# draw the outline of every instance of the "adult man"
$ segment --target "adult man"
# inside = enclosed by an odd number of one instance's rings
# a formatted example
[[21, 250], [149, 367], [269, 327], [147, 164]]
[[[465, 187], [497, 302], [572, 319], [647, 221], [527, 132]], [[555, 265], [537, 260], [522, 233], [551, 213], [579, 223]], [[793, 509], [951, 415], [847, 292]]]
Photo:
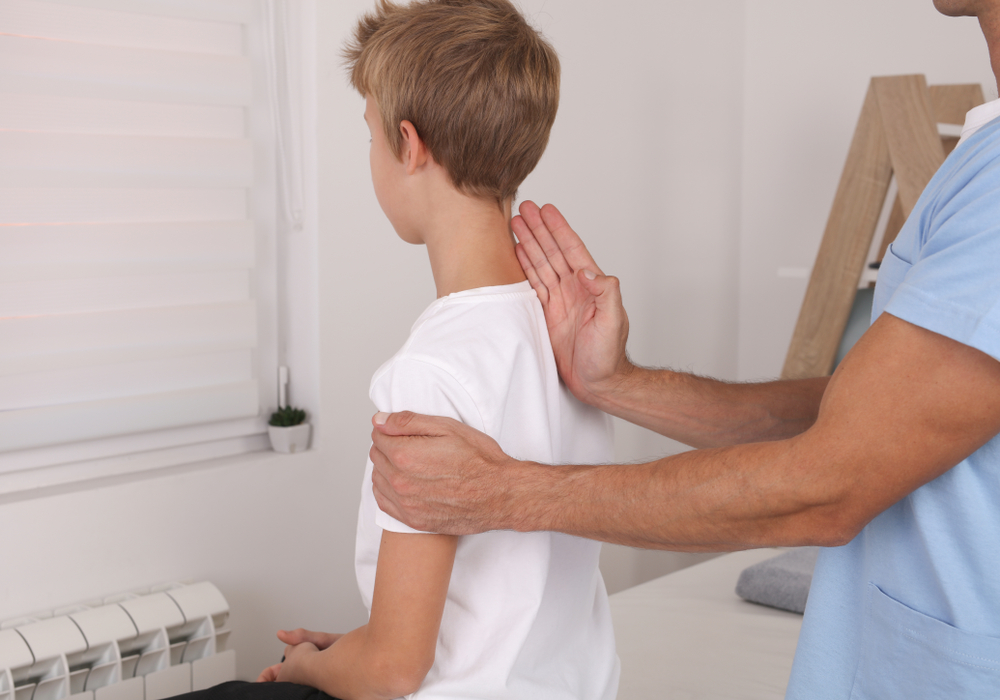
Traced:
[[[826, 544], [819, 561], [789, 688], [789, 697], [994, 697], [1000, 681], [1000, 352], [1000, 101], [970, 112], [963, 142], [931, 182], [880, 270], [872, 325], [831, 378], [739, 385], [631, 365], [624, 352], [628, 325], [615, 278], [605, 277], [555, 208], [526, 204], [512, 224], [520, 240], [519, 258], [542, 301], [562, 377], [578, 399], [700, 449], [640, 466], [546, 467], [512, 460], [484, 437], [456, 423], [409, 414], [376, 417], [373, 451], [376, 496], [384, 510], [416, 527], [458, 534], [486, 529], [555, 530], [630, 545], [692, 551], [727, 550], [769, 545]], [[996, 73], [1000, 79], [1000, 0], [934, 0], [944, 14], [978, 16]]]

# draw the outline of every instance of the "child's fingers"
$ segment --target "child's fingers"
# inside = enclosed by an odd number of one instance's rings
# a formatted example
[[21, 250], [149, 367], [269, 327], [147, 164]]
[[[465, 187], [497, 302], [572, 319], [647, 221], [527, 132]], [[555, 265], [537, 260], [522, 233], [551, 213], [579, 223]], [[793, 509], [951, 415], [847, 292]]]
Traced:
[[279, 630], [277, 634], [278, 639], [287, 645], [290, 644], [295, 644], [299, 643], [299, 634], [305, 630], [300, 629], [292, 630], [293, 631]]
[[258, 677], [256, 682], [274, 682], [277, 678], [281, 665], [280, 663], [271, 666], [264, 669]]
[[286, 631], [282, 630], [278, 632], [278, 639], [289, 645], [295, 646], [303, 643], [310, 643], [320, 649], [326, 648], [334, 643], [341, 635], [314, 631], [301, 628], [291, 631]]
[[303, 628], [299, 628], [292, 631], [280, 630], [277, 635], [280, 641], [284, 642], [287, 645], [297, 645], [309, 641], [309, 637], [312, 633], [310, 631]]

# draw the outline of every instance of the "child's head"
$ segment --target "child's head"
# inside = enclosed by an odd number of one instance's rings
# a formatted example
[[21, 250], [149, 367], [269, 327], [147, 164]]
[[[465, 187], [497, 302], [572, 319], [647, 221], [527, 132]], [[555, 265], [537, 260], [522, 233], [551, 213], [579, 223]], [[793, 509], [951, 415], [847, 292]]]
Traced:
[[360, 20], [352, 42], [345, 49], [351, 83], [363, 96], [371, 95], [377, 103], [387, 142], [398, 159], [401, 145], [400, 123], [410, 120], [436, 162], [445, 169], [456, 189], [474, 196], [506, 201], [537, 164], [545, 148], [558, 106], [559, 62], [554, 50], [524, 19], [509, 0], [417, 0], [405, 6], [386, 0], [378, 0], [375, 10]]

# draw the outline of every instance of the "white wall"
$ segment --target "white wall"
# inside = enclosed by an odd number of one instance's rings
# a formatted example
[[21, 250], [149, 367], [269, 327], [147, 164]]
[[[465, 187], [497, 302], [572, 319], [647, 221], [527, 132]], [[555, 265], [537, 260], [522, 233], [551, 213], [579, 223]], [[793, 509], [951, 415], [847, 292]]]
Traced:
[[[563, 58], [564, 86], [560, 113], [545, 160], [521, 190], [523, 196], [557, 203], [588, 242], [605, 271], [620, 276], [633, 330], [629, 349], [637, 360], [729, 378], [774, 375], [779, 371], [805, 282], [777, 279], [777, 266], [810, 267], [869, 75], [921, 71], [935, 82], [989, 79], [981, 37], [974, 22], [937, 18], [928, 0], [843, 0], [835, 3], [735, 0], [711, 3], [651, 0], [622, 6], [597, 0], [523, 0], [523, 7], [550, 36]], [[240, 677], [250, 677], [282, 653], [272, 631], [281, 626], [306, 625], [344, 631], [365, 619], [353, 577], [354, 524], [372, 408], [366, 394], [370, 374], [394, 351], [434, 292], [423, 250], [400, 243], [382, 216], [370, 189], [361, 99], [348, 90], [337, 54], [348, 28], [370, 0], [318, 2], [319, 200], [319, 311], [311, 319], [319, 334], [319, 377], [316, 450], [294, 457], [262, 455], [0, 503], [0, 619], [169, 579], [213, 580], [231, 601]], [[609, 548], [602, 564], [613, 588], [654, 575], [692, 558]], [[620, 459], [655, 456], [677, 447], [636, 429], [619, 431]]]
[[996, 86], [981, 32], [974, 18], [949, 18], [938, 14], [930, 0], [839, 0], [835, 2], [802, 2], [794, 0], [748, 0], [744, 84], [743, 180], [740, 242], [739, 375], [741, 379], [771, 378], [780, 373], [808, 279], [778, 278], [778, 268], [811, 269], [861, 107], [871, 76], [924, 73], [930, 84], [979, 82], [990, 99], [996, 97]]

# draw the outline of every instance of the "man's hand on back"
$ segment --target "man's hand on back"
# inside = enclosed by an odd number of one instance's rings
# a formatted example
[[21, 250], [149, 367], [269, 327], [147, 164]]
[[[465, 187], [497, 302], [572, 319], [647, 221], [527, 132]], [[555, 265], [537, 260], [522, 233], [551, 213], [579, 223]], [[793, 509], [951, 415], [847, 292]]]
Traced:
[[[406, 413], [375, 416], [372, 436], [373, 490], [380, 509], [415, 529], [451, 535], [466, 535], [494, 529], [528, 529], [539, 471], [506, 455], [493, 439], [454, 420]], [[511, 225], [520, 242], [517, 248], [518, 258], [543, 307], [557, 364], [562, 379], [579, 399], [600, 407], [600, 393], [615, 388], [634, 369], [625, 353], [629, 325], [616, 278], [604, 276], [583, 244], [556, 208], [548, 204], [541, 210], [532, 202], [523, 202]]]
[[559, 372], [563, 380], [578, 399], [599, 406], [599, 394], [621, 381], [632, 369], [625, 352], [628, 330], [628, 319], [622, 304], [617, 278], [604, 276], [579, 237], [553, 205], [547, 204], [541, 210], [532, 201], [524, 201], [519, 208], [520, 214], [512, 219], [511, 226], [519, 241], [516, 251], [523, 269], [542, 304]]

